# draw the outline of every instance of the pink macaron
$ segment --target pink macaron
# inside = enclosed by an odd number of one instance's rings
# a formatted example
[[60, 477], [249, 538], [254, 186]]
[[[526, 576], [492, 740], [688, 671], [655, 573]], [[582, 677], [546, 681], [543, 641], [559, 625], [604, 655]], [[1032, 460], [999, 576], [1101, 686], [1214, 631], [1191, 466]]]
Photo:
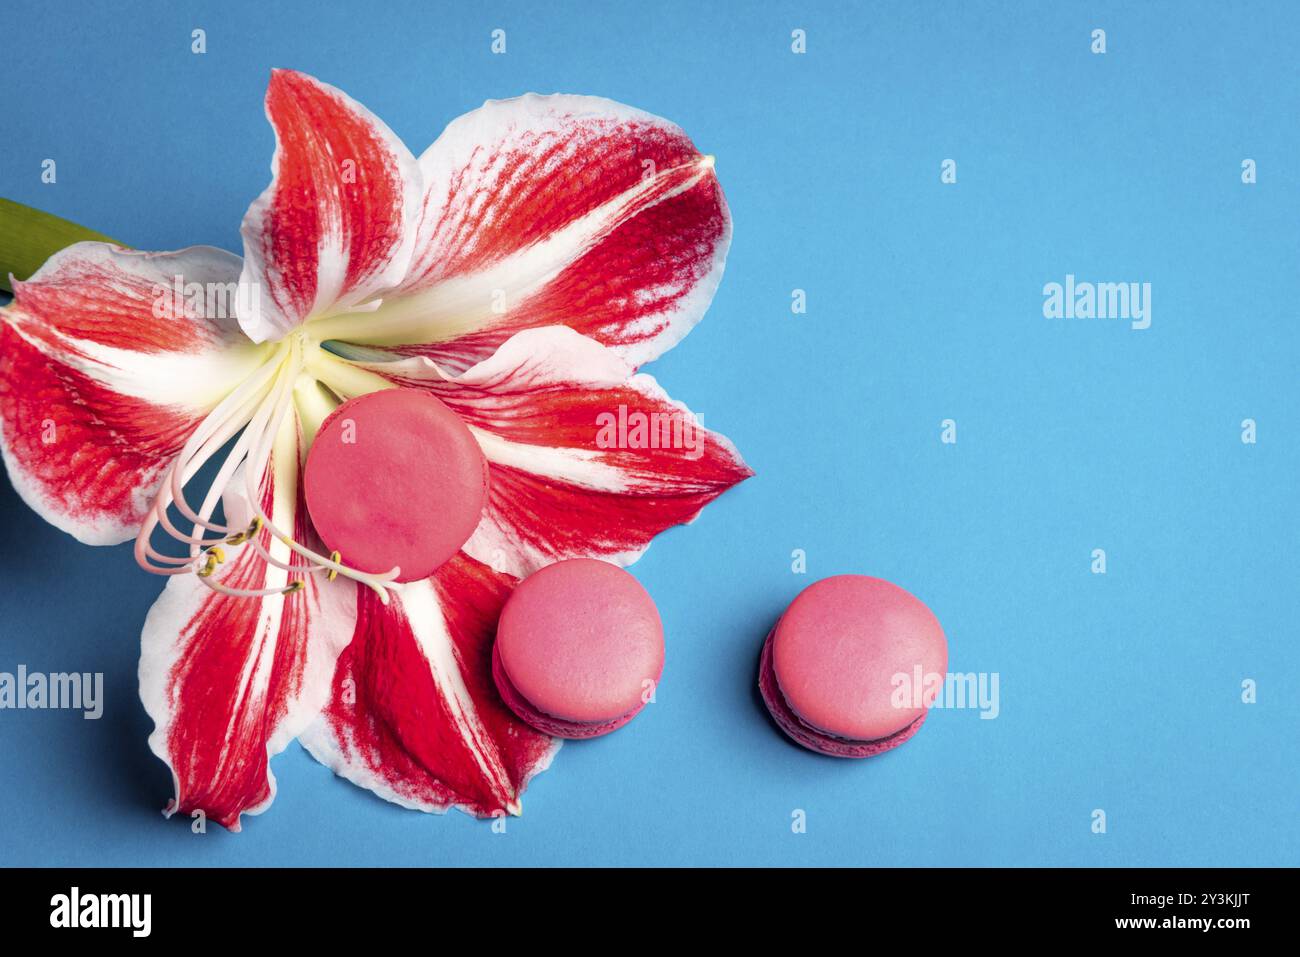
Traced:
[[303, 485], [306, 505], [316, 531], [328, 548], [339, 552], [342, 563], [365, 572], [382, 573], [399, 567], [398, 582], [424, 579], [458, 552], [477, 526], [487, 498], [489, 475], [485, 457], [469, 428], [445, 403], [424, 390], [393, 388], [359, 396], [341, 404], [320, 426], [306, 460]]
[[904, 589], [881, 579], [858, 575], [838, 575], [815, 582], [795, 597], [766, 639], [760, 659], [759, 687], [762, 697], [778, 726], [792, 739], [806, 748], [828, 755], [861, 758], [883, 753], [907, 741], [921, 726], [947, 671], [947, 641], [939, 622], [925, 604]]
[[664, 630], [654, 602], [635, 578], [617, 566], [594, 559], [572, 559], [555, 563], [532, 574], [517, 586], [501, 612], [493, 655], [493, 676], [503, 700], [524, 722], [546, 733], [563, 738], [589, 738], [612, 732], [629, 722], [649, 700], [661, 676], [664, 660]]

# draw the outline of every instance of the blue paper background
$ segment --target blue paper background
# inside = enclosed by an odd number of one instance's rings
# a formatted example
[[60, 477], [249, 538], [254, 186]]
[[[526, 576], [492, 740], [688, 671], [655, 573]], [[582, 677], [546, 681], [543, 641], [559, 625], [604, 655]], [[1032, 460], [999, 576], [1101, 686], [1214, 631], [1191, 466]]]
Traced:
[[[5, 484], [0, 494], [0, 669], [104, 671], [108, 710], [98, 723], [68, 712], [0, 712], [0, 862], [14, 864], [1294, 864], [1300, 861], [1297, 627], [1297, 239], [1297, 8], [1292, 4], [537, 3], [195, 4], [27, 4], [5, 5], [0, 192], [148, 249], [211, 243], [239, 251], [239, 218], [266, 183], [273, 142], [260, 103], [271, 66], [293, 66], [339, 86], [383, 117], [419, 153], [452, 118], [491, 99], [534, 90], [602, 94], [674, 119], [717, 161], [736, 225], [725, 281], [704, 324], [649, 371], [739, 445], [759, 476], [714, 503], [694, 527], [667, 532], [633, 570], [658, 601], [668, 631], [668, 666], [656, 704], [620, 734], [564, 748], [503, 835], [457, 812], [438, 818], [398, 809], [334, 777], [295, 745], [274, 762], [280, 796], [238, 836], [159, 817], [171, 778], [150, 752], [135, 680], [139, 627], [162, 582], [135, 569], [128, 546], [95, 551], [42, 523]], [[909, 745], [876, 760], [846, 763], [801, 752], [774, 731], [753, 692], [759, 643], [785, 603], [814, 578], [850, 570], [886, 577], [920, 595], [947, 627], [951, 669], [1001, 674], [1001, 717], [940, 711]], [[1152, 282], [1153, 325], [1044, 319], [1041, 286], [1069, 273], [1084, 279]], [[507, 29], [508, 54], [490, 54], [489, 32]], [[958, 184], [939, 183], [943, 159], [958, 160]], [[1258, 161], [1258, 185], [1240, 183], [1242, 159]], [[1089, 53], [1092, 28], [1107, 30], [1108, 53]], [[1241, 443], [1243, 418], [1259, 421], [1258, 445]], [[957, 420], [957, 445], [940, 444], [939, 423]], [[1107, 550], [1108, 574], [1090, 573], [1090, 551]], [[808, 314], [790, 314], [793, 288], [807, 290]], [[791, 54], [791, 29], [807, 30], [808, 53]], [[193, 28], [207, 29], [207, 54], [189, 52]], [[1258, 681], [1258, 704], [1240, 702], [1242, 679]], [[38, 178], [45, 157], [59, 162], [56, 186]], [[791, 550], [807, 550], [808, 574], [791, 573]], [[1106, 809], [1108, 834], [1090, 832], [1092, 809]], [[791, 833], [793, 810], [807, 812], [807, 834]]]

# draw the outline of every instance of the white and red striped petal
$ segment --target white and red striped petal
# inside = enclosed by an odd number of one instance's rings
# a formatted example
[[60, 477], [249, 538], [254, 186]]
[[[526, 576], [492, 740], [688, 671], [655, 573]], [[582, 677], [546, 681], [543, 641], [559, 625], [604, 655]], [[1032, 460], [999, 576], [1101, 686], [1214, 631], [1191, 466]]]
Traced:
[[[276, 787], [268, 762], [316, 717], [328, 698], [336, 658], [351, 636], [356, 614], [355, 585], [280, 568], [259, 556], [250, 543], [237, 547], [212, 578], [230, 589], [279, 589], [296, 580], [305, 582], [300, 591], [257, 598], [227, 596], [208, 589], [193, 573], [173, 576], [145, 620], [139, 674], [141, 698], [156, 727], [149, 739], [151, 748], [172, 770], [176, 793], [167, 810], [191, 814], [197, 810], [231, 830], [240, 830], [240, 815], [261, 813], [272, 801]], [[278, 528], [291, 531], [298, 542], [315, 541], [298, 486], [297, 426], [287, 417], [261, 484], [262, 508]], [[253, 516], [247, 500], [238, 490], [243, 486], [243, 468], [223, 502], [231, 525], [246, 526]], [[256, 540], [275, 560], [292, 566], [290, 549], [263, 527]]]
[[0, 446], [12, 483], [27, 503], [47, 520], [88, 544], [114, 544], [134, 537], [149, 507], [163, 470], [204, 415], [261, 362], [264, 350], [248, 342], [234, 319], [240, 259], [217, 249], [198, 247], [172, 253], [143, 253], [91, 242], [76, 244], [52, 256], [30, 280], [15, 283], [15, 301], [0, 313]]
[[566, 327], [548, 327], [519, 333], [488, 358], [457, 377], [422, 356], [393, 363], [368, 363], [365, 367], [402, 385], [429, 389], [459, 414], [479, 439], [490, 468], [489, 503], [482, 520], [464, 549], [469, 555], [520, 578], [553, 561], [573, 557], [596, 557], [626, 565], [636, 560], [661, 530], [692, 521], [703, 507], [724, 491], [753, 474], [727, 438], [703, 428], [688, 408], [670, 399], [650, 375], [628, 375], [631, 367], [612, 351]]
[[279, 339], [311, 316], [360, 304], [398, 284], [406, 273], [415, 236], [422, 185], [417, 161], [403, 143], [372, 113], [337, 89], [299, 72], [274, 70], [266, 96], [266, 112], [277, 136], [272, 183], [248, 209], [241, 228], [246, 258], [241, 281], [255, 307], [239, 318], [245, 331], [256, 342]]
[[636, 367], [674, 346], [704, 314], [721, 279], [731, 232], [729, 213], [710, 158], [700, 154], [682, 130], [661, 118], [605, 99], [569, 95], [529, 96], [489, 103], [455, 120], [420, 159], [425, 191], [417, 246], [405, 284], [375, 315], [340, 320], [327, 334], [363, 344], [401, 347], [403, 354], [430, 356], [448, 368], [462, 369], [490, 355], [500, 343], [524, 329], [561, 323], [608, 345]]
[[427, 580], [410, 583], [385, 606], [367, 589], [359, 589], [357, 624], [352, 642], [338, 660], [331, 701], [320, 717], [299, 739], [315, 757], [341, 776], [401, 806], [441, 813], [452, 806], [483, 817], [520, 813], [520, 797], [532, 776], [547, 768], [560, 743], [524, 725], [501, 702], [491, 675], [491, 648], [500, 609], [514, 582], [461, 554], [451, 560]]

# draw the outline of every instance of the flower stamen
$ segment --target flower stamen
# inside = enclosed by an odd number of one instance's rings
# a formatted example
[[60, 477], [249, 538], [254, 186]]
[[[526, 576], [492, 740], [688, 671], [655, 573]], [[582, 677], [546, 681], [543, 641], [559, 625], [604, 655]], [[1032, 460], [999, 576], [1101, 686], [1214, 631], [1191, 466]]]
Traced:
[[[227, 561], [223, 545], [237, 548], [247, 544], [268, 565], [298, 576], [324, 571], [331, 582], [341, 574], [373, 589], [386, 605], [390, 591], [401, 587], [394, 580], [400, 572], [397, 568], [379, 575], [346, 566], [337, 550], [326, 557], [305, 546], [277, 526], [264, 509], [259, 491], [293, 402], [295, 387], [307, 364], [302, 337], [292, 337], [282, 342], [271, 357], [237, 388], [222, 400], [193, 432], [164, 475], [152, 507], [135, 543], [136, 560], [141, 567], [156, 574], [169, 575], [192, 571], [210, 589], [234, 597], [258, 598], [278, 594], [291, 594], [306, 587], [306, 578], [299, 577], [283, 586], [244, 590], [223, 585], [212, 576]], [[255, 514], [243, 529], [211, 520], [223, 493], [243, 467], [244, 498]], [[236, 438], [200, 508], [196, 512], [186, 499], [185, 486], [232, 438]], [[153, 548], [150, 537], [159, 526], [171, 539], [189, 546], [189, 557], [166, 555]], [[264, 533], [303, 562], [275, 557], [261, 538]], [[180, 531], [167, 514], [172, 506], [194, 527], [190, 535]], [[213, 532], [222, 538], [208, 538]]]

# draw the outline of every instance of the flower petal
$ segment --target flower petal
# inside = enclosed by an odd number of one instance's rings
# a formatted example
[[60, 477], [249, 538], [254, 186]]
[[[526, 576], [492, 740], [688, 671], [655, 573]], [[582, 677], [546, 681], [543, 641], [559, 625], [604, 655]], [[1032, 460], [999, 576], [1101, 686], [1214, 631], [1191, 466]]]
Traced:
[[338, 307], [354, 306], [399, 283], [407, 270], [422, 190], [418, 163], [403, 143], [372, 113], [338, 90], [300, 72], [273, 70], [266, 97], [266, 113], [278, 137], [271, 184], [250, 207], [242, 224], [246, 262], [241, 279], [255, 308], [239, 318], [246, 333], [256, 342], [279, 339], [309, 316]]
[[481, 522], [464, 549], [469, 555], [520, 578], [553, 561], [571, 557], [597, 557], [625, 565], [637, 560], [656, 534], [673, 525], [691, 522], [706, 504], [753, 473], [727, 438], [703, 428], [688, 408], [670, 399], [650, 375], [629, 375], [630, 366], [611, 351], [565, 327], [548, 327], [517, 333], [489, 359], [454, 377], [425, 357], [364, 366], [402, 385], [429, 389], [458, 413], [479, 439], [490, 468], [489, 503]]
[[359, 590], [357, 627], [351, 644], [339, 659], [331, 704], [300, 739], [310, 752], [339, 775], [401, 806], [440, 813], [453, 806], [481, 817], [520, 813], [519, 799], [531, 777], [547, 767], [560, 743], [524, 725], [501, 702], [491, 675], [491, 648], [499, 611], [514, 582], [460, 554], [426, 580], [407, 584], [385, 607], [369, 590]]
[[[327, 700], [335, 661], [350, 636], [355, 618], [354, 587], [273, 566], [245, 543], [213, 577], [226, 587], [246, 589], [281, 588], [293, 580], [306, 583], [299, 591], [260, 598], [232, 597], [211, 591], [195, 575], [174, 575], [145, 620], [139, 674], [141, 699], [156, 725], [149, 745], [172, 769], [176, 794], [166, 813], [201, 811], [230, 830], [240, 830], [240, 815], [261, 813], [272, 802], [276, 785], [268, 763], [316, 716]], [[296, 427], [291, 417], [277, 440], [273, 466], [267, 468], [261, 484], [262, 507], [277, 525], [305, 543], [315, 541], [297, 483]], [[250, 522], [253, 514], [244, 495], [229, 489], [223, 501], [232, 526]], [[290, 550], [263, 527], [257, 541], [278, 561], [289, 563]], [[238, 470], [232, 489], [243, 488], [243, 469]]]
[[261, 361], [265, 350], [248, 342], [234, 320], [239, 258], [219, 250], [201, 246], [173, 253], [141, 253], [98, 242], [77, 243], [57, 253], [28, 281], [15, 283], [15, 301], [0, 313], [0, 446], [12, 483], [26, 502], [47, 520], [88, 544], [114, 544], [134, 537], [150, 505], [161, 473], [202, 417]]
[[327, 335], [361, 344], [406, 347], [403, 353], [427, 355], [450, 368], [464, 369], [521, 329], [564, 323], [611, 347], [635, 366], [651, 360], [676, 344], [704, 314], [721, 279], [731, 232], [729, 213], [710, 158], [701, 155], [681, 129], [660, 118], [605, 99], [569, 95], [531, 96], [492, 102], [454, 121], [419, 160], [426, 189], [418, 243], [404, 288], [371, 316], [341, 317]]

